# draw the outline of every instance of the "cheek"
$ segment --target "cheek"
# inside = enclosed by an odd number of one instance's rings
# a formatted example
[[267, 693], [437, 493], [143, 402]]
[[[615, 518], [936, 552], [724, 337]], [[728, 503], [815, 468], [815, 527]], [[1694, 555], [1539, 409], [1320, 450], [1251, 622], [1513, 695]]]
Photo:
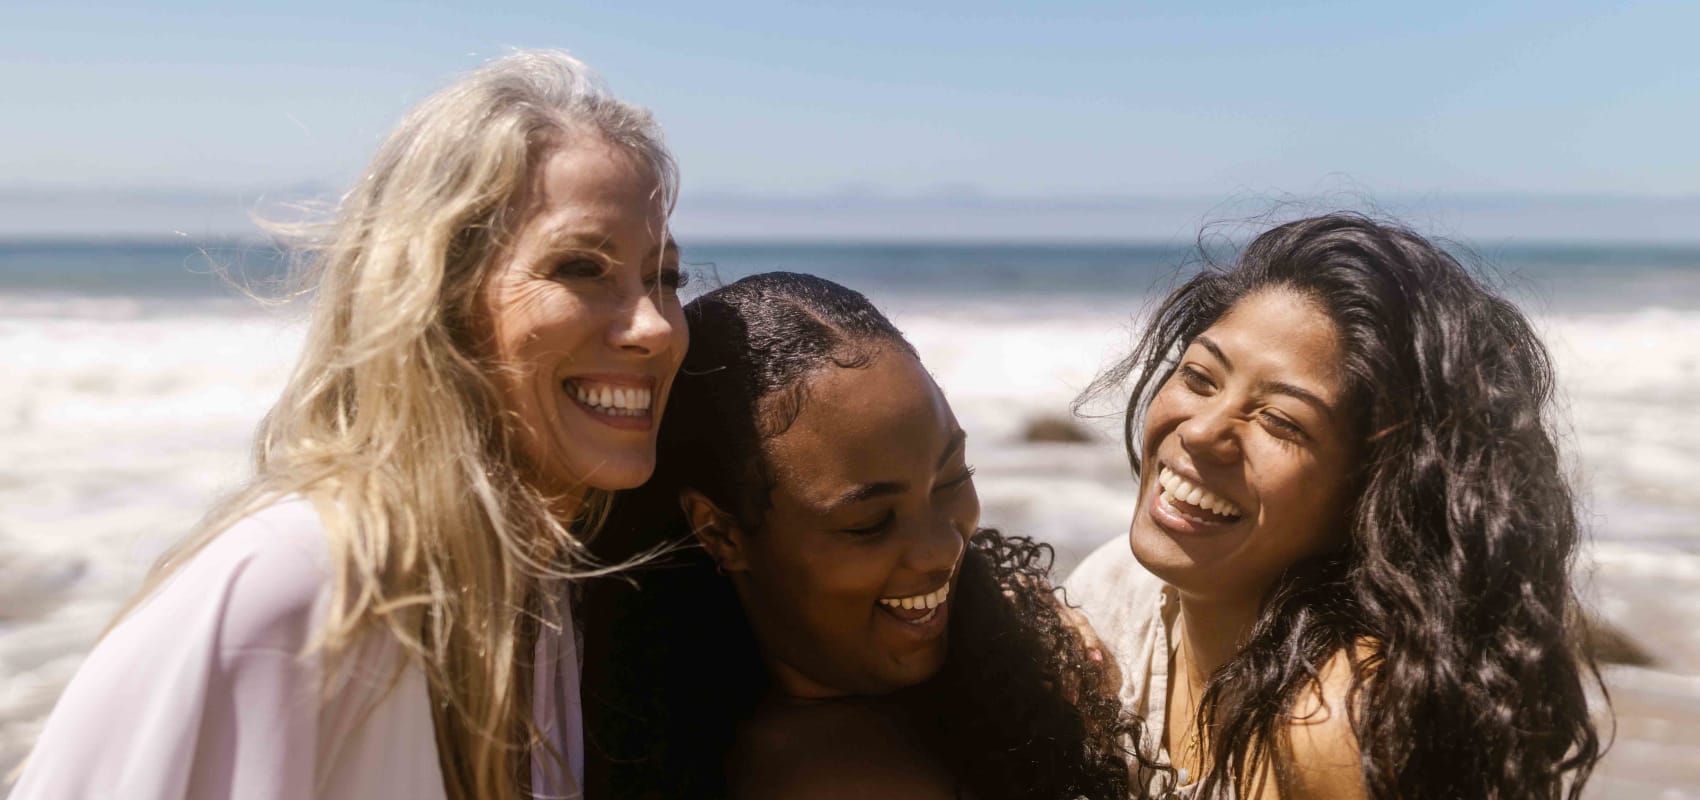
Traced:
[[819, 549], [814, 555], [810, 569], [816, 593], [823, 599], [839, 607], [860, 607], [878, 597], [897, 561], [887, 553], [885, 548], [870, 548], [847, 542], [847, 546]]
[[977, 491], [971, 481], [961, 492], [960, 498], [956, 500], [951, 510], [951, 517], [959, 531], [966, 537], [971, 537], [978, 528], [981, 507]]
[[1145, 459], [1154, 458], [1159, 442], [1177, 427], [1184, 415], [1182, 404], [1169, 383], [1165, 385], [1154, 397], [1146, 412], [1142, 434], [1143, 455]]
[[1279, 533], [1275, 544], [1303, 555], [1314, 550], [1332, 537], [1339, 527], [1342, 494], [1338, 470], [1311, 458], [1295, 456], [1291, 451], [1283, 453], [1278, 445], [1270, 444], [1261, 458], [1247, 460], [1262, 466], [1252, 475], [1259, 485], [1264, 516]]
[[672, 329], [672, 340], [674, 344], [675, 358], [675, 363], [682, 361], [689, 344], [689, 327], [682, 307], [676, 299], [671, 301], [665, 316]]
[[834, 616], [848, 605], [860, 606], [870, 594], [877, 596], [891, 560], [879, 549], [859, 547], [852, 543], [821, 541], [825, 536], [813, 537], [805, 535], [797, 538], [814, 539], [795, 547], [772, 548], [753, 559], [752, 568], [766, 574], [771, 579], [766, 581], [770, 602], [787, 605], [795, 613], [811, 617]]
[[490, 319], [495, 356], [502, 364], [526, 371], [539, 366], [542, 360], [563, 355], [581, 343], [587, 333], [593, 330], [593, 309], [571, 292], [557, 285], [539, 284], [524, 290], [500, 293], [497, 298], [501, 304], [493, 307]]

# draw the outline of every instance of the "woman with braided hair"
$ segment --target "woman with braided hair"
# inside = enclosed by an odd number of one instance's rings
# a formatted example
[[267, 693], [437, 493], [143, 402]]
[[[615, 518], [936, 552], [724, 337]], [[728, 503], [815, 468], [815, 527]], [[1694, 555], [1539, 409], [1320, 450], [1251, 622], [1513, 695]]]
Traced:
[[980, 527], [966, 438], [943, 395], [900, 332], [860, 294], [819, 277], [768, 272], [705, 294], [685, 307], [692, 338], [660, 436], [656, 476], [642, 489], [620, 495], [596, 547], [611, 561], [688, 543], [636, 570], [591, 583], [585, 603], [587, 774], [592, 795], [628, 797], [853, 798], [1098, 798], [1127, 796], [1126, 742], [1137, 740], [1137, 725], [1123, 716], [1104, 667], [1065, 618], [1048, 581], [1049, 548]]

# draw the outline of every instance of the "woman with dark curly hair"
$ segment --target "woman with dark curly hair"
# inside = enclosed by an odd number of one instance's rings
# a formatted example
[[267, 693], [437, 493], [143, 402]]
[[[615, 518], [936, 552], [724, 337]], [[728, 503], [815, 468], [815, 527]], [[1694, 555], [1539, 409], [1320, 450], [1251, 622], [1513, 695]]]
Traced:
[[644, 567], [591, 584], [585, 596], [587, 769], [592, 797], [1100, 798], [1126, 796], [1129, 776], [1123, 743], [1137, 740], [1137, 725], [1123, 716], [1105, 669], [1059, 612], [1047, 576], [1051, 553], [1044, 545], [978, 528], [979, 506], [962, 432], [942, 394], [899, 331], [860, 294], [818, 277], [772, 272], [740, 280], [689, 303], [686, 312], [693, 343], [677, 381], [658, 445], [658, 471], [648, 485], [619, 498], [596, 546], [610, 562], [694, 539]]
[[1408, 230], [1345, 213], [1284, 224], [1257, 237], [1228, 268], [1208, 264], [1158, 306], [1134, 352], [1097, 385], [1101, 391], [1134, 377], [1124, 436], [1141, 492], [1128, 540], [1109, 543], [1083, 563], [1067, 583], [1123, 669], [1122, 698], [1149, 726], [1141, 750], [1170, 767], [1141, 776], [1156, 793], [1199, 798], [1577, 798], [1601, 750], [1584, 692], [1598, 674], [1574, 637], [1578, 606], [1568, 579], [1579, 530], [1548, 418], [1554, 380], [1546, 352], [1522, 314], [1471, 276], [1451, 255]]

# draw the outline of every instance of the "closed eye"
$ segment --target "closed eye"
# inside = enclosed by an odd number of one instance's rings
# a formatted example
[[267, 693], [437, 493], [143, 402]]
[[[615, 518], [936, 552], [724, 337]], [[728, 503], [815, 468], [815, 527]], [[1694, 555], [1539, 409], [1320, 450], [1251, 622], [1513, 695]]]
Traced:
[[1266, 424], [1274, 428], [1280, 433], [1292, 438], [1307, 438], [1307, 433], [1295, 423], [1279, 415], [1265, 411], [1260, 415]]
[[962, 486], [966, 484], [971, 480], [975, 473], [975, 469], [971, 466], [965, 466], [964, 470], [957, 476], [945, 482], [935, 485], [934, 492], [951, 490]]
[[1189, 365], [1183, 365], [1177, 368], [1176, 373], [1187, 387], [1195, 393], [1206, 394], [1215, 388], [1213, 383], [1201, 372]]
[[879, 520], [870, 525], [859, 527], [840, 529], [846, 533], [857, 536], [876, 536], [890, 529], [896, 518], [895, 512], [887, 511]]

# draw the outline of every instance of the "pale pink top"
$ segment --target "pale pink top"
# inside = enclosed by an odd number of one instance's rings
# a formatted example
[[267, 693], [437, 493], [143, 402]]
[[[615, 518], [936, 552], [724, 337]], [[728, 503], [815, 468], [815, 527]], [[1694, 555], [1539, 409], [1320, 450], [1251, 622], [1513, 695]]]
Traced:
[[[320, 658], [300, 655], [325, 611], [331, 575], [323, 526], [311, 503], [296, 498], [255, 513], [215, 538], [98, 643], [61, 696], [10, 798], [126, 798], [156, 800], [183, 798], [432, 800], [444, 797], [426, 679], [416, 663], [407, 663], [394, 684], [389, 683], [400, 646], [378, 635], [362, 645], [321, 703]], [[533, 786], [537, 798], [577, 798], [582, 784], [583, 744], [577, 652], [568, 616], [561, 636], [544, 636], [538, 642], [534, 712], [547, 737], [568, 762], [568, 777], [534, 759]]]

